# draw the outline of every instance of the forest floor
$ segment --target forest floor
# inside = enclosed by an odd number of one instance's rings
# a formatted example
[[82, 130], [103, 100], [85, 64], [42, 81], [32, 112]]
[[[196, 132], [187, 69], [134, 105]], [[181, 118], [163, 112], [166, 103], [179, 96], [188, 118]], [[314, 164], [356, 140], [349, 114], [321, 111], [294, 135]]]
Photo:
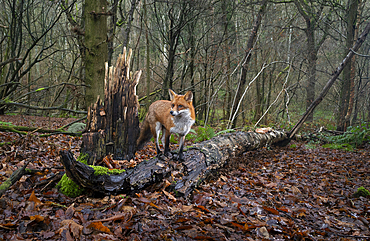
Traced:
[[[45, 180], [63, 170], [58, 153], [59, 149], [69, 149], [78, 157], [81, 138], [58, 134], [40, 138], [36, 132], [25, 136], [7, 132], [0, 132], [0, 143], [13, 142], [0, 147], [0, 183], [4, 182], [17, 169], [23, 166], [27, 160], [31, 160], [27, 167], [42, 170], [32, 175], [25, 175], [8, 190], [0, 199], [0, 240], [370, 240], [370, 197], [354, 197], [353, 195], [360, 186], [370, 189], [370, 152], [368, 147], [349, 152], [318, 147], [310, 148], [302, 142], [296, 142], [289, 146], [281, 148], [262, 149], [246, 152], [241, 156], [233, 159], [210, 180], [204, 182], [186, 199], [164, 190], [148, 189], [134, 195], [121, 195], [98, 198], [84, 196], [70, 198], [58, 192], [54, 184], [48, 186]], [[0, 121], [27, 126], [55, 129], [68, 123], [71, 119], [18, 116], [0, 116]], [[154, 155], [154, 148], [149, 145], [144, 151], [138, 154], [135, 160], [127, 161], [126, 166], [134, 166], [135, 162]]]

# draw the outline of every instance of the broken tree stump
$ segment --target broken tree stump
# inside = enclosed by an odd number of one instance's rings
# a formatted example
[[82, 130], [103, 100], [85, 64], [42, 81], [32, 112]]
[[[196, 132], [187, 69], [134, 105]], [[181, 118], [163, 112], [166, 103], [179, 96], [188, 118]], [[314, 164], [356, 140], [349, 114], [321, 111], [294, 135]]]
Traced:
[[73, 156], [69, 151], [61, 151], [61, 159], [66, 171], [68, 177], [81, 186], [93, 193], [106, 195], [108, 194], [131, 193], [145, 188], [153, 184], [160, 183], [167, 178], [175, 178], [170, 181], [174, 184], [170, 187], [177, 195], [188, 196], [196, 186], [226, 164], [229, 159], [240, 155], [244, 152], [257, 149], [267, 145], [271, 145], [279, 143], [287, 139], [286, 132], [272, 131], [267, 133], [261, 134], [253, 132], [240, 132], [225, 134], [197, 144], [190, 146], [184, 154], [184, 162], [174, 161], [170, 158], [155, 158], [142, 162], [135, 167], [120, 174], [95, 176], [93, 168], [76, 161]]
[[133, 76], [130, 72], [130, 67], [131, 49], [126, 56], [126, 48], [117, 60], [116, 67], [112, 66], [108, 68], [108, 64], [106, 62], [105, 83], [105, 96], [103, 101], [98, 97], [97, 102], [91, 105], [88, 109], [86, 132], [83, 135], [82, 153], [89, 154], [88, 164], [92, 164], [110, 154], [113, 154], [113, 158], [120, 160], [126, 159], [130, 160], [134, 156], [136, 149], [136, 140], [139, 133], [139, 119], [138, 115], [139, 103], [136, 93], [136, 88], [142, 72], [137, 70]]

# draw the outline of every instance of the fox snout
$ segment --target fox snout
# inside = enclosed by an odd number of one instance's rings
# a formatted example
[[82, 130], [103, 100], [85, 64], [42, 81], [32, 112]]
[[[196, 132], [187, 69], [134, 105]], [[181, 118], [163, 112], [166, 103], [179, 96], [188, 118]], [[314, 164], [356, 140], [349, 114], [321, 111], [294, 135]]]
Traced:
[[172, 116], [176, 116], [180, 113], [179, 112], [171, 110], [170, 113]]

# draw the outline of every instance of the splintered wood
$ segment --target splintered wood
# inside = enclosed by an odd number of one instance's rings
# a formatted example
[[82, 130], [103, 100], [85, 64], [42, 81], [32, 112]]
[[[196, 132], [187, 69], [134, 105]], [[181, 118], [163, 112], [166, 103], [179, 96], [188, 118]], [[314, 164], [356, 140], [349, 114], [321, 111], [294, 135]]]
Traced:
[[134, 156], [136, 147], [135, 144], [139, 130], [139, 121], [138, 114], [139, 102], [136, 93], [136, 87], [139, 81], [142, 71], [136, 71], [134, 75], [130, 72], [130, 60], [132, 52], [130, 49], [126, 54], [126, 47], [122, 54], [118, 57], [117, 62], [115, 67], [112, 66], [108, 68], [108, 64], [106, 62], [105, 81], [105, 96], [103, 101], [98, 95], [97, 101], [88, 108], [88, 112], [86, 132], [83, 135], [82, 153], [89, 154], [89, 164], [92, 164], [110, 154], [113, 154], [113, 158], [119, 160], [130, 159]]

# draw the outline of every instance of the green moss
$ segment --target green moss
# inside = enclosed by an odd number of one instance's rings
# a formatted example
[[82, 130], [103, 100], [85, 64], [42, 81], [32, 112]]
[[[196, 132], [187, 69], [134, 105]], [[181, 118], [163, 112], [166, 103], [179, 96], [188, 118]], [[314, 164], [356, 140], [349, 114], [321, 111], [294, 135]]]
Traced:
[[355, 192], [353, 196], [358, 198], [359, 197], [361, 196], [364, 197], [370, 196], [370, 192], [362, 186], [358, 188], [356, 192]]
[[126, 171], [124, 170], [126, 169], [114, 169], [107, 171], [111, 174], [120, 174]]
[[88, 165], [93, 168], [94, 168], [94, 173], [96, 176], [101, 175], [107, 175], [109, 171], [109, 169], [105, 167], [100, 166], [96, 166]]
[[4, 122], [0, 121], [0, 125], [3, 125], [15, 127], [15, 125], [10, 122]]
[[78, 161], [85, 164], [86, 165], [87, 165], [88, 157], [89, 157], [88, 154], [84, 153], [80, 153], [79, 157], [77, 158], [77, 162]]
[[[59, 191], [65, 195], [73, 198], [84, 194], [85, 193], [85, 189], [79, 186], [64, 174], [59, 182], [56, 187], [57, 187]], [[120, 174], [126, 170], [122, 169], [115, 169], [109, 170], [107, 167], [88, 165], [94, 169], [94, 175], [98, 176], [99, 175], [103, 175]], [[88, 154], [81, 153], [79, 157], [78, 156], [77, 161], [81, 162], [87, 165]]]
[[60, 192], [69, 197], [73, 197], [72, 198], [82, 195], [83, 193], [84, 195], [85, 189], [79, 186], [69, 178], [68, 178], [66, 174], [64, 174], [59, 182], [56, 187], [57, 187]]
[[3, 190], [7, 190], [12, 184], [11, 185], [11, 181], [12, 180], [8, 179], [7, 180], [3, 182], [0, 186], [0, 190], [2, 191]]
[[94, 174], [98, 176], [99, 175], [104, 175], [119, 174], [123, 172], [125, 172], [125, 170], [123, 169], [115, 169], [109, 170], [108, 168], [100, 166], [98, 166], [88, 165], [93, 168], [94, 168]]

